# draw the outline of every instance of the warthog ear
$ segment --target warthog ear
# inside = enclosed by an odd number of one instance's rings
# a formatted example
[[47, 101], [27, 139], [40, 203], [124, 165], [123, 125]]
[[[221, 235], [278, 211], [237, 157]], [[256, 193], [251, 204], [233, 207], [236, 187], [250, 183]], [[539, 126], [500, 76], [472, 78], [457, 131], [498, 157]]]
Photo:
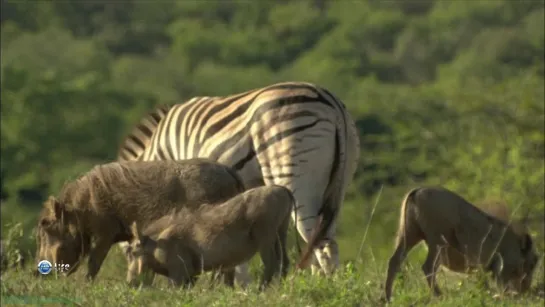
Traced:
[[494, 276], [498, 277], [503, 269], [503, 260], [500, 254], [499, 253], [495, 253], [491, 260], [490, 264], [489, 262], [488, 270], [492, 272]]
[[55, 220], [56, 219], [60, 219], [63, 211], [62, 205], [54, 196], [50, 196], [46, 202], [45, 205], [54, 215]]
[[523, 254], [527, 254], [528, 253], [532, 250], [533, 246], [533, 241], [531, 237], [528, 233], [527, 233], [523, 235], [521, 239], [521, 250]]

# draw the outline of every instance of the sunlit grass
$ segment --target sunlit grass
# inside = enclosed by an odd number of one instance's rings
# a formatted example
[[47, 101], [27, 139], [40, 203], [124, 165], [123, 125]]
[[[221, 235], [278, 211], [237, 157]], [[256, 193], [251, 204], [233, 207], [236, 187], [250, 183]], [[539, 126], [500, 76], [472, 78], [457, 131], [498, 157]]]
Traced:
[[[114, 247], [96, 281], [92, 283], [84, 282], [83, 270], [70, 277], [50, 276], [44, 278], [31, 276], [32, 267], [21, 271], [8, 271], [2, 275], [2, 303], [8, 304], [18, 298], [51, 303], [59, 303], [63, 300], [82, 306], [379, 306], [385, 267], [382, 262], [375, 265], [363, 265], [345, 264], [334, 276], [327, 278], [312, 276], [307, 272], [296, 274], [291, 273], [284, 282], [274, 284], [263, 293], [258, 292], [254, 281], [246, 290], [228, 288], [222, 285], [211, 285], [208, 278], [201, 278], [195, 287], [189, 290], [170, 288], [163, 277], [157, 277], [152, 287], [137, 289], [129, 287], [125, 282], [125, 263], [118, 249]], [[441, 297], [435, 298], [430, 297], [424, 277], [418, 265], [406, 266], [395, 282], [392, 306], [410, 306], [426, 304], [433, 306], [542, 306], [544, 302], [543, 297], [536, 294], [520, 297], [494, 297], [495, 293], [484, 289], [476, 276], [467, 276], [445, 272], [439, 274], [438, 280], [445, 294]], [[258, 278], [260, 267], [254, 261], [251, 270], [254, 280]], [[542, 269], [538, 276], [543, 276]]]
[[[117, 246], [113, 246], [94, 283], [88, 283], [84, 280], [85, 264], [73, 276], [37, 278], [31, 275], [35, 265], [33, 239], [29, 235], [36, 222], [36, 211], [10, 206], [2, 206], [2, 217], [3, 239], [9, 241], [11, 248], [21, 248], [24, 254], [29, 256], [26, 269], [20, 270], [9, 270], [2, 274], [1, 292], [3, 305], [8, 305], [21, 303], [58, 305], [69, 302], [79, 306], [288, 306], [379, 306], [389, 257], [393, 250], [393, 237], [396, 231], [399, 200], [390, 192], [363, 202], [347, 202], [340, 217], [339, 238], [342, 266], [335, 275], [327, 278], [312, 276], [307, 271], [297, 274], [291, 273], [284, 282], [274, 284], [263, 293], [258, 292], [256, 282], [261, 272], [261, 262], [258, 256], [252, 259], [250, 269], [254, 281], [248, 289], [233, 289], [209, 283], [209, 278], [201, 278], [196, 286], [190, 290], [174, 289], [169, 287], [164, 277], [157, 277], [152, 287], [135, 289], [125, 284], [126, 262]], [[531, 294], [519, 297], [498, 297], [493, 288], [489, 290], [483, 287], [482, 277], [473, 275], [469, 276], [442, 271], [438, 275], [438, 281], [443, 291], [443, 297], [431, 297], [421, 269], [427, 250], [423, 244], [412, 250], [394, 284], [392, 306], [543, 306], [543, 255], [534, 278], [534, 289]], [[293, 229], [291, 227], [288, 242], [292, 266], [297, 258]], [[23, 233], [16, 231], [6, 232], [19, 223]]]

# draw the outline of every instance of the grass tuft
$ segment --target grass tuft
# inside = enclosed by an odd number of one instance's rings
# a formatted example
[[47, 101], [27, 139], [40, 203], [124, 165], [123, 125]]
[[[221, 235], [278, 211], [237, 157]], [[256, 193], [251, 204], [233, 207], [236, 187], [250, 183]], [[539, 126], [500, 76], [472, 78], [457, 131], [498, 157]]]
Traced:
[[[353, 262], [346, 263], [331, 277], [312, 276], [309, 271], [300, 272], [296, 274], [291, 273], [285, 281], [272, 284], [270, 288], [261, 293], [256, 287], [260, 272], [260, 261], [252, 261], [250, 271], [255, 281], [246, 289], [231, 289], [221, 284], [211, 285], [208, 277], [200, 278], [195, 287], [189, 290], [171, 288], [164, 277], [158, 276], [151, 287], [131, 288], [125, 282], [125, 261], [118, 248], [114, 247], [95, 281], [91, 283], [85, 282], [83, 274], [85, 267], [70, 277], [54, 276], [36, 277], [32, 276], [33, 267], [28, 266], [23, 270], [9, 270], [2, 274], [1, 293], [3, 304], [46, 304], [76, 306], [276, 306], [381, 306], [380, 299], [386, 267], [386, 263], [378, 263], [378, 267], [358, 265]], [[543, 289], [538, 289], [539, 283], [535, 282], [534, 290], [527, 296], [497, 296], [494, 291], [484, 289], [481, 282], [482, 276], [457, 274], [448, 272], [439, 272], [438, 281], [444, 292], [444, 296], [432, 298], [425, 282], [423, 274], [416, 265], [412, 267], [406, 265], [396, 280], [391, 306], [420, 306], [425, 304], [429, 306], [544, 306]], [[537, 271], [536, 281], [543, 277], [543, 265]]]

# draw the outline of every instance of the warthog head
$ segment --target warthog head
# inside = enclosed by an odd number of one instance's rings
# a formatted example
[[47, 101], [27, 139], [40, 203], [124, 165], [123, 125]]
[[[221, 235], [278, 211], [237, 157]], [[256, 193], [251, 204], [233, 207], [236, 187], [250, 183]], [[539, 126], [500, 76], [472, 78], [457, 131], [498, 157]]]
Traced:
[[489, 268], [497, 282], [499, 287], [503, 289], [512, 290], [521, 293], [527, 292], [530, 288], [534, 272], [538, 262], [538, 256], [535, 250], [532, 238], [526, 230], [521, 234], [518, 230], [517, 241], [512, 241], [511, 247], [508, 252], [503, 251], [503, 258], [498, 252], [493, 256], [489, 266]]
[[76, 214], [65, 209], [64, 205], [51, 195], [45, 203], [39, 218], [37, 230], [37, 251], [36, 256], [38, 261], [46, 259], [53, 263], [59, 264], [61, 263], [70, 265], [70, 270], [68, 274], [73, 273], [79, 264], [79, 259], [87, 253], [89, 246], [89, 238], [84, 235], [80, 230], [80, 226], [78, 218]]
[[139, 230], [136, 222], [131, 223], [131, 233], [133, 238], [128, 246], [126, 255], [128, 260], [127, 281], [130, 285], [135, 285], [138, 277], [142, 274], [146, 266], [146, 254], [151, 252], [148, 240], [148, 237], [142, 235]]

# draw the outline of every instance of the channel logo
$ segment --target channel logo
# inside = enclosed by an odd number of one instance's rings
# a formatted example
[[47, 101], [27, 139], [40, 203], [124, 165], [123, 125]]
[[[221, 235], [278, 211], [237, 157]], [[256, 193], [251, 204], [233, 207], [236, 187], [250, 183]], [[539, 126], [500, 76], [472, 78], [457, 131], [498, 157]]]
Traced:
[[43, 260], [38, 263], [38, 270], [42, 275], [46, 275], [50, 273], [51, 272], [53, 267], [51, 263], [50, 262], [46, 260]]

